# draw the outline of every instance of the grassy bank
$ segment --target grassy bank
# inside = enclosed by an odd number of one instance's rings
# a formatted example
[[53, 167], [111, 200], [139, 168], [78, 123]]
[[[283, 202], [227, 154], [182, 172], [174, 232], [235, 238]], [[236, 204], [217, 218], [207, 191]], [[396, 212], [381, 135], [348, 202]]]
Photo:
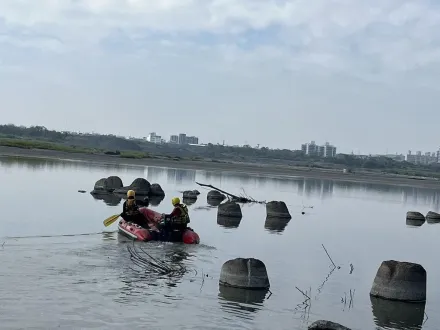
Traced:
[[42, 141], [34, 140], [23, 139], [5, 138], [0, 138], [0, 146], [12, 147], [26, 149], [35, 149], [50, 150], [66, 152], [77, 153], [87, 153], [89, 154], [94, 153], [98, 153], [99, 151], [92, 149], [73, 146], [67, 146], [62, 144]]

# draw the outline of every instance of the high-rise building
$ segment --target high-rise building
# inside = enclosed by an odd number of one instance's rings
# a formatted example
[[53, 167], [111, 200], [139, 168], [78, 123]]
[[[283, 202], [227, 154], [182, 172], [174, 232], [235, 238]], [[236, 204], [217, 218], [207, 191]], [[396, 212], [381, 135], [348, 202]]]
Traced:
[[199, 142], [198, 137], [192, 136], [187, 136], [186, 139], [187, 144], [199, 144]]
[[160, 135], [156, 135], [156, 134], [157, 133], [154, 132], [150, 133], [147, 137], [147, 141], [152, 142], [150, 143], [155, 143], [159, 144], [162, 143], [162, 137]]
[[177, 135], [171, 135], [170, 138], [169, 142], [171, 143], [178, 144], [179, 142], [179, 136]]
[[180, 133], [178, 137], [178, 144], [187, 144], [186, 138], [187, 138], [185, 133]]
[[301, 149], [304, 154], [312, 156], [325, 157], [335, 157], [336, 155], [336, 147], [327, 142], [322, 146], [316, 144], [315, 141], [311, 141], [310, 143], [306, 143], [301, 145]]

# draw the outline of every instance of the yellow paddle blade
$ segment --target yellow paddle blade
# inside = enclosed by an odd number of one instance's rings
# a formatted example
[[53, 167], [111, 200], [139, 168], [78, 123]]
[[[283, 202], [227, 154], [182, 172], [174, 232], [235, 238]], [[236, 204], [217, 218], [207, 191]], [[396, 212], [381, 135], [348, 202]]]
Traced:
[[118, 219], [120, 215], [118, 214], [114, 215], [113, 215], [103, 221], [103, 223], [105, 227], [109, 226], [113, 223]]

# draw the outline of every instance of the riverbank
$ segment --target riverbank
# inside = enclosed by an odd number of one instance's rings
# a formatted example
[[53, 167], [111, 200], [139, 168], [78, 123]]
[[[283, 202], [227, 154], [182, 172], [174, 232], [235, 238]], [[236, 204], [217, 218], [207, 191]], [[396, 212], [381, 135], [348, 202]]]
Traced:
[[144, 158], [140, 159], [132, 158], [123, 158], [118, 156], [98, 154], [82, 153], [76, 153], [54, 150], [17, 148], [13, 147], [0, 146], [0, 157], [40, 158], [73, 161], [79, 161], [91, 163], [124, 165], [131, 166], [151, 166], [213, 171], [243, 173], [255, 175], [259, 175], [283, 177], [301, 177], [344, 181], [374, 183], [420, 187], [435, 189], [440, 189], [440, 181], [433, 178], [411, 178], [397, 175], [368, 172], [358, 173], [344, 173], [340, 170], [297, 167], [284, 165], [262, 164], [254, 164], [233, 162], [209, 161], [204, 160], [174, 159], [159, 157]]

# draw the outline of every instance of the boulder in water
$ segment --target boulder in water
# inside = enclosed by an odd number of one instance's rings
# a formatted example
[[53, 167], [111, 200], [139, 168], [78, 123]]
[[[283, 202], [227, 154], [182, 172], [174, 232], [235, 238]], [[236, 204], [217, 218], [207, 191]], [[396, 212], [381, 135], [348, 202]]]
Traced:
[[391, 300], [411, 302], [422, 302], [426, 301], [426, 297], [427, 275], [425, 270], [421, 265], [408, 262], [401, 262], [393, 260], [386, 261], [383, 261], [376, 274], [370, 293], [371, 296]]
[[269, 279], [265, 265], [262, 261], [252, 258], [238, 258], [227, 261], [223, 264], [220, 275], [219, 284], [230, 287], [246, 289], [269, 289], [270, 287]]
[[425, 217], [422, 213], [414, 211], [408, 211], [406, 215], [406, 219], [413, 220], [421, 221], [425, 221]]
[[217, 200], [222, 201], [227, 198], [226, 197], [225, 195], [216, 190], [212, 190], [208, 192], [207, 196], [207, 200]]
[[325, 320], [318, 320], [311, 324], [308, 328], [308, 330], [352, 330], [340, 324], [333, 322]]
[[196, 190], [187, 190], [189, 191], [184, 191], [183, 194], [183, 198], [190, 199], [197, 199], [197, 198], [200, 193]]
[[429, 211], [426, 216], [426, 219], [427, 223], [432, 224], [436, 223], [440, 223], [440, 214], [432, 211]]
[[126, 194], [128, 190], [134, 190], [136, 194], [136, 195], [143, 196], [148, 196], [150, 192], [150, 189], [151, 185], [146, 179], [142, 178], [138, 178], [133, 181], [131, 185], [120, 188], [115, 190], [114, 193], [119, 194]]
[[219, 205], [218, 206], [218, 216], [222, 216], [232, 218], [242, 218], [242, 214], [241, 210], [240, 205], [236, 203], [231, 201], [228, 201]]
[[93, 191], [90, 193], [95, 194], [102, 194], [111, 193], [115, 190], [120, 188], [124, 186], [123, 185], [122, 181], [119, 177], [115, 176], [110, 176], [107, 178], [102, 178], [100, 179], [95, 183]]
[[160, 185], [156, 183], [155, 183], [150, 186], [149, 196], [165, 196], [165, 193]]
[[266, 204], [266, 210], [267, 218], [291, 219], [291, 216], [288, 209], [286, 204], [282, 201], [271, 201]]

